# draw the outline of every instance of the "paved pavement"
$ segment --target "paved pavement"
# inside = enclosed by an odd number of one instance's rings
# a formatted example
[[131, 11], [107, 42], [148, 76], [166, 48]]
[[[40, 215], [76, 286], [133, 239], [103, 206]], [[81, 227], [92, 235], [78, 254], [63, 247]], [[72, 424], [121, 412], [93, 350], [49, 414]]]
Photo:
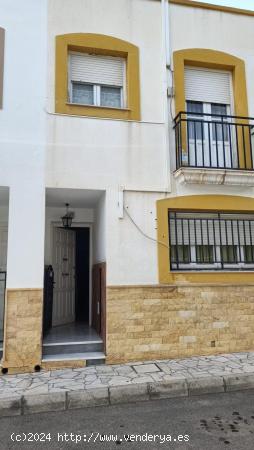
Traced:
[[[254, 391], [210, 395], [188, 398], [150, 401], [141, 403], [84, 409], [59, 413], [49, 413], [0, 419], [0, 450], [52, 449], [94, 449], [109, 450], [117, 448], [143, 450], [168, 448], [175, 450], [221, 450], [225, 449], [238, 450], [252, 450], [254, 446]], [[19, 439], [26, 439], [22, 443]]]
[[77, 391], [94, 388], [142, 383], [147, 383], [165, 381], [170, 381], [174, 379], [194, 379], [221, 376], [243, 374], [254, 374], [254, 352], [245, 352], [215, 356], [204, 356], [181, 359], [141, 362], [116, 365], [108, 365], [94, 366], [78, 369], [71, 369], [44, 371], [38, 373], [0, 376], [0, 399], [12, 395], [40, 394], [67, 391]]
[[160, 398], [172, 398], [213, 393], [237, 391], [247, 389], [254, 389], [254, 352], [239, 353], [205, 357], [195, 357], [184, 359], [130, 363], [123, 365], [108, 365], [83, 368], [48, 371], [30, 374], [8, 375], [0, 377], [0, 417], [13, 415], [31, 414], [49, 411], [57, 411], [112, 404], [152, 400]]

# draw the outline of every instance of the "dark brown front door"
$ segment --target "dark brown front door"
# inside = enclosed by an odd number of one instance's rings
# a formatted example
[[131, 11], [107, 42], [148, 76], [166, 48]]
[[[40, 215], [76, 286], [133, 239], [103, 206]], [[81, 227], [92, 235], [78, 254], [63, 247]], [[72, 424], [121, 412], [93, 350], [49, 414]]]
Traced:
[[98, 263], [93, 266], [92, 277], [93, 290], [92, 301], [92, 325], [103, 340], [105, 345], [106, 329], [106, 269], [106, 263]]

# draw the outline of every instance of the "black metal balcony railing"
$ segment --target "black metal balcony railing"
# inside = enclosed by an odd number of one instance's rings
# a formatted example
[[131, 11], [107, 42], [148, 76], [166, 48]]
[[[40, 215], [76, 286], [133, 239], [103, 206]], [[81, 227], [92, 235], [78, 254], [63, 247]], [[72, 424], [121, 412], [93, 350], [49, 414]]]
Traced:
[[176, 146], [176, 168], [185, 167], [193, 167], [223, 169], [232, 169], [253, 170], [254, 126], [254, 118], [225, 115], [181, 112], [176, 116], [174, 123]]

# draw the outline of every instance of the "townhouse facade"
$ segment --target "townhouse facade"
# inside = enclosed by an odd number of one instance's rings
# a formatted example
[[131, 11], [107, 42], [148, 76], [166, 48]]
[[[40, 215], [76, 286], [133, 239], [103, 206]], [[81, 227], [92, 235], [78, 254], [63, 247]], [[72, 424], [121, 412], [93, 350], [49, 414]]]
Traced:
[[187, 0], [101, 0], [99, 4], [93, 0], [49, 0], [35, 1], [0, 0], [1, 19], [0, 28], [0, 285], [0, 333], [1, 369], [3, 373], [38, 370], [48, 367], [75, 367], [102, 362], [115, 363], [126, 361], [160, 359], [248, 350], [254, 347], [254, 219], [253, 112], [254, 89], [251, 82], [254, 69], [254, 12], [221, 7]]

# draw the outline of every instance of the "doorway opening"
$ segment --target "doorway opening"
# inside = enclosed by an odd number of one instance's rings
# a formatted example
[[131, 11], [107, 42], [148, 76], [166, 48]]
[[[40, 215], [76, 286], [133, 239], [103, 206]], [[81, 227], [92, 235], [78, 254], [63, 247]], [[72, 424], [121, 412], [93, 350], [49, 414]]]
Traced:
[[[104, 358], [104, 327], [100, 325], [102, 320], [100, 304], [101, 297], [105, 301], [104, 291], [106, 287], [105, 281], [92, 276], [97, 265], [94, 254], [98, 245], [101, 246], [101, 237], [97, 231], [102, 229], [102, 222], [104, 202], [101, 192], [93, 197], [93, 202], [87, 202], [87, 198], [80, 200], [80, 194], [75, 191], [64, 189], [49, 189], [47, 194], [46, 219], [45, 266], [44, 291], [43, 352], [43, 359], [60, 359], [86, 359], [94, 357], [96, 363]], [[65, 228], [59, 220], [62, 216], [66, 196], [73, 210], [73, 221], [71, 227]], [[51, 205], [52, 201], [57, 199], [58, 204]], [[58, 206], [61, 198], [63, 206]], [[92, 302], [97, 301], [96, 308]], [[79, 198], [75, 198], [75, 193]]]
[[90, 228], [86, 227], [77, 227], [69, 229], [54, 226], [53, 247], [54, 293], [52, 315], [52, 326], [59, 326], [71, 324], [75, 322], [89, 324], [90, 320], [89, 314], [90, 310]]

